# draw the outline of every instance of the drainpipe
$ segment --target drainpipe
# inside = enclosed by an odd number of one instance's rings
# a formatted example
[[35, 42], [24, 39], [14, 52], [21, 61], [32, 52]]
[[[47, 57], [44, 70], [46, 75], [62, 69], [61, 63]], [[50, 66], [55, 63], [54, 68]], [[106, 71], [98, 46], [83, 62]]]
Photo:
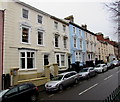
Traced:
[[[5, 13], [4, 15], [5, 11], [4, 9], [2, 12], [3, 22], [2, 26], [3, 24], [2, 32], [2, 76], [3, 74], [3, 61], [4, 63], [3, 59], [4, 49], [4, 17]], [[4, 89], [4, 80], [2, 84], [2, 89]]]

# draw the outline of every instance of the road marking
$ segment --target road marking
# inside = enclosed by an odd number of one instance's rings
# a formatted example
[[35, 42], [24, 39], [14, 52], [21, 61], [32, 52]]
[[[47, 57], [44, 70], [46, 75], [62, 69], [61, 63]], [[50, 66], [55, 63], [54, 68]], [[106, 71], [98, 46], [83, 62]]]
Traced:
[[79, 95], [81, 95], [86, 92], [98, 85], [98, 83], [95, 84], [87, 89], [79, 93]]
[[50, 97], [55, 96], [53, 95], [55, 94], [51, 94], [51, 95], [48, 96]]
[[106, 80], [113, 76], [114, 75], [111, 75], [107, 77], [103, 80]]
[[120, 71], [115, 72], [118, 74]]

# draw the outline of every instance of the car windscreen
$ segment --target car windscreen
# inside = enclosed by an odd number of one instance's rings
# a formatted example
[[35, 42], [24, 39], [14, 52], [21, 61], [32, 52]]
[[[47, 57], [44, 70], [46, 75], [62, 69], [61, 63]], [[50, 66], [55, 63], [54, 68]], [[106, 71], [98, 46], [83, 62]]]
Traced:
[[10, 89], [5, 89], [7, 90], [0, 91], [0, 97], [1, 97]]
[[96, 65], [95, 67], [100, 67], [100, 65]]
[[59, 75], [53, 78], [52, 77], [52, 81], [57, 81], [62, 79], [63, 75]]
[[80, 73], [81, 72], [87, 72], [88, 70], [86, 67], [85, 69], [81, 69]]

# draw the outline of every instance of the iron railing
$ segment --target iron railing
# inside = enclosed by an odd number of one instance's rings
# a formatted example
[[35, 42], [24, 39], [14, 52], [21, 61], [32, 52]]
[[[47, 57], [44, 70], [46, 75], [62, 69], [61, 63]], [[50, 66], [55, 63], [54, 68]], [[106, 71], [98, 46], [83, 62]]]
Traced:
[[118, 88], [115, 89], [103, 102], [120, 102], [120, 86], [119, 84]]

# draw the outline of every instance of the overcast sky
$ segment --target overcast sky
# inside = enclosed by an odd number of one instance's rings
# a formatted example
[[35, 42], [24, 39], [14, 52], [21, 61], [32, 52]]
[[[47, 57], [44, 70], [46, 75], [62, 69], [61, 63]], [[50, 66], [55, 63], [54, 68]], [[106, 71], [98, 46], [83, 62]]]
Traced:
[[111, 2], [113, 0], [20, 0], [37, 8], [49, 14], [57, 17], [62, 19], [73, 14], [75, 23], [81, 26], [81, 24], [87, 24], [87, 28], [92, 32], [96, 33], [98, 32], [102, 32], [106, 38], [107, 35], [111, 39], [117, 41], [117, 34], [115, 34], [116, 29], [113, 27], [115, 27], [115, 23], [113, 23], [110, 12], [106, 9], [103, 3], [107, 2]]

